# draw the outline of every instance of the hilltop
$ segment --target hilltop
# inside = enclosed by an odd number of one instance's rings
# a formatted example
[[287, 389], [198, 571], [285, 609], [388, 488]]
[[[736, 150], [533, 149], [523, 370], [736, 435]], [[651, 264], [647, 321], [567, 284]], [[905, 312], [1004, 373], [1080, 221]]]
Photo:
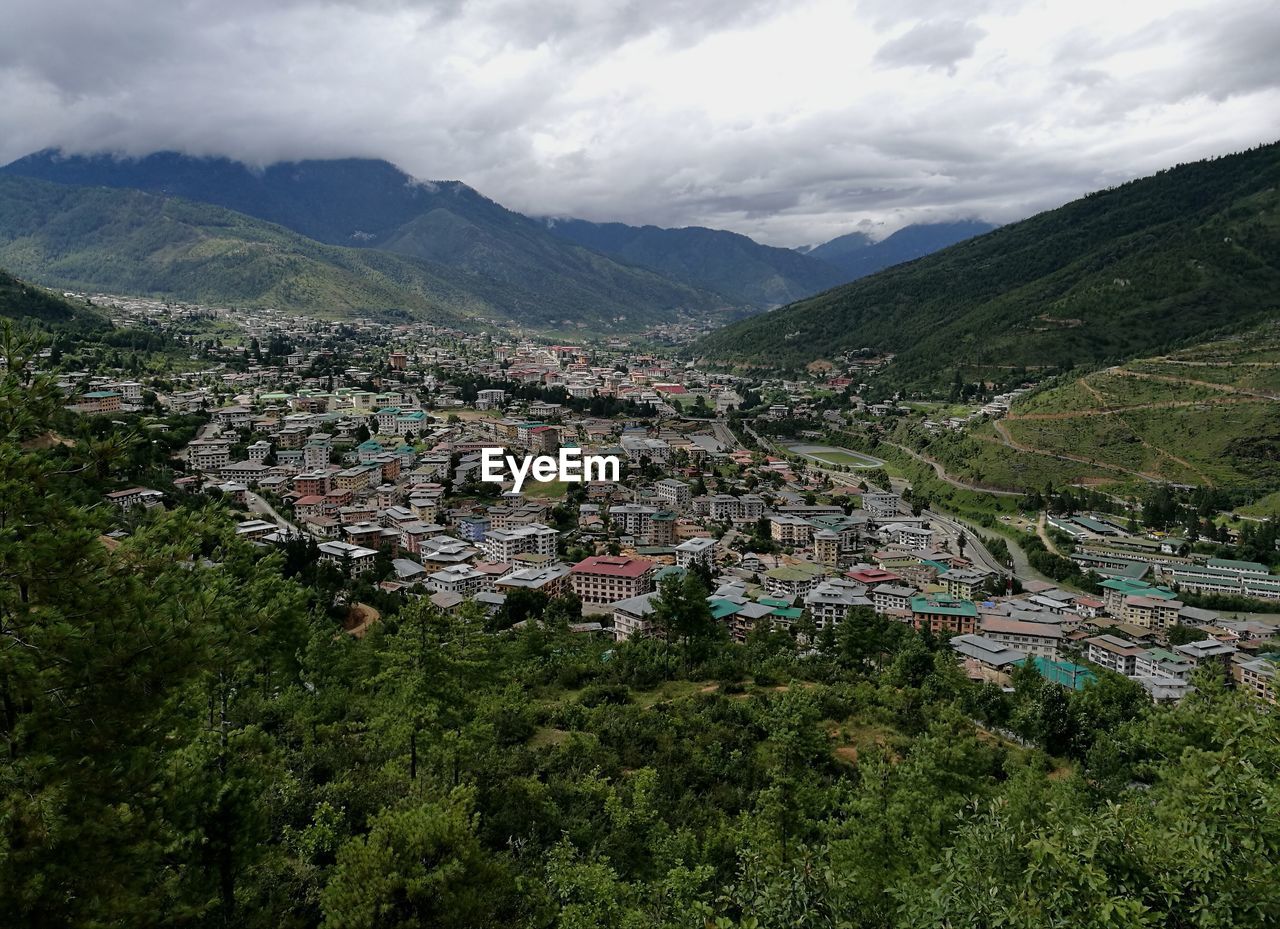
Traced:
[[763, 316], [743, 321], [711, 334], [696, 346], [697, 353], [714, 361], [792, 369], [866, 347], [898, 356], [887, 372], [898, 384], [924, 386], [948, 383], [959, 369], [967, 380], [993, 369], [1060, 368], [1119, 361], [1197, 341], [1214, 332], [1237, 331], [1276, 313], [1280, 300], [1280, 143], [1233, 155], [1180, 166], [1084, 198]]

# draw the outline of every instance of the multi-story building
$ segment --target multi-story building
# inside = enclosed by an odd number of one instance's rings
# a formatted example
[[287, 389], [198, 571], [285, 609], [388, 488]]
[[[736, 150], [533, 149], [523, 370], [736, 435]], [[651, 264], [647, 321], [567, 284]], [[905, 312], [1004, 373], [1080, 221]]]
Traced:
[[1240, 688], [1247, 693], [1270, 704], [1280, 703], [1280, 687], [1277, 683], [1277, 672], [1280, 667], [1280, 655], [1270, 654], [1244, 663], [1238, 666]]
[[813, 537], [814, 527], [808, 520], [796, 515], [780, 513], [773, 513], [769, 518], [771, 539], [783, 545], [794, 546], [807, 546]]
[[219, 470], [230, 463], [230, 442], [225, 440], [204, 440], [198, 439], [189, 443], [187, 450], [189, 462], [193, 468], [202, 471], [210, 471]]
[[1088, 659], [1094, 663], [1128, 677], [1133, 677], [1138, 674], [1137, 665], [1138, 659], [1146, 653], [1147, 649], [1121, 637], [1105, 634], [1086, 639]]
[[862, 495], [862, 509], [874, 520], [891, 520], [899, 514], [901, 500], [900, 495], [893, 493], [887, 493], [867, 492]]
[[[918, 630], [928, 628], [934, 633], [971, 634], [977, 632], [977, 607], [972, 601], [960, 600], [939, 593], [912, 597], [911, 602], [911, 621]], [[997, 641], [1001, 641], [984, 629], [982, 634]]]
[[330, 463], [330, 437], [326, 435], [314, 435], [307, 439], [303, 449], [303, 468], [309, 471], [316, 471], [324, 469]]
[[954, 568], [939, 575], [938, 581], [945, 585], [949, 595], [959, 599], [974, 600], [978, 599], [987, 580], [991, 576], [989, 572], [971, 569], [960, 569]]
[[864, 586], [853, 581], [839, 578], [822, 582], [807, 594], [804, 600], [805, 606], [813, 620], [817, 629], [821, 630], [828, 626], [836, 626], [845, 619], [850, 609], [861, 606], [871, 607], [872, 603]]
[[[979, 618], [977, 632], [988, 639], [1017, 649], [1032, 655], [1037, 655], [1052, 659], [1057, 658], [1066, 633], [1062, 624], [1055, 622], [1038, 622], [988, 614]], [[962, 603], [970, 601], [952, 601]]]
[[841, 537], [839, 533], [829, 530], [821, 530], [813, 533], [812, 540], [815, 560], [829, 568], [837, 568], [840, 562], [842, 553]]
[[573, 590], [585, 604], [612, 603], [651, 592], [657, 564], [643, 559], [623, 556], [592, 556], [573, 566], [570, 577]]
[[877, 585], [871, 589], [871, 595], [874, 608], [877, 613], [882, 615], [899, 617], [910, 616], [911, 612], [911, 600], [918, 592], [915, 588], [885, 582]]
[[687, 569], [698, 563], [709, 570], [714, 567], [714, 562], [716, 543], [715, 539], [710, 537], [699, 537], [688, 539], [676, 546], [676, 567]]
[[372, 568], [377, 556], [377, 550], [340, 541], [319, 543], [320, 561], [349, 569], [352, 575], [358, 575]]
[[494, 590], [493, 581], [490, 575], [469, 564], [456, 564], [427, 575], [426, 584], [431, 591], [457, 594], [467, 597], [484, 590]]
[[509, 593], [514, 590], [521, 589], [539, 591], [550, 597], [559, 596], [569, 590], [570, 566], [558, 563], [519, 570], [506, 574], [495, 581], [495, 589], [501, 593]]
[[662, 501], [664, 505], [679, 512], [686, 512], [691, 507], [691, 489], [689, 485], [683, 482], [668, 478], [656, 482], [654, 488], [657, 498]]
[[531, 554], [552, 557], [556, 555], [558, 533], [552, 528], [542, 524], [532, 523], [505, 529], [490, 529], [478, 545], [492, 561], [511, 562], [520, 554]]

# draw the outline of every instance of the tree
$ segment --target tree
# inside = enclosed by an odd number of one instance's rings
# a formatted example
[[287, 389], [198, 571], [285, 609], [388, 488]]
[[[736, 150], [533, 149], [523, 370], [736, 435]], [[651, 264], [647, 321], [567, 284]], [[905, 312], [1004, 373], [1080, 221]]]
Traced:
[[473, 793], [460, 788], [438, 798], [428, 796], [411, 799], [403, 808], [385, 810], [374, 819], [369, 835], [353, 838], [339, 850], [333, 873], [321, 896], [324, 929], [415, 929], [420, 926], [455, 927], [459, 929], [501, 925], [513, 891], [509, 873], [482, 846], [477, 835]]

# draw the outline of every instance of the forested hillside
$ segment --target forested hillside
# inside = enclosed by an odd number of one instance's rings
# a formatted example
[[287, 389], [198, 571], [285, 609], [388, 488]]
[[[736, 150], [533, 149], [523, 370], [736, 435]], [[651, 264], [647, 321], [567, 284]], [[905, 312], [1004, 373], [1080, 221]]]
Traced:
[[846, 278], [836, 269], [791, 250], [764, 246], [740, 234], [699, 227], [669, 229], [652, 226], [637, 227], [619, 223], [596, 223], [571, 219], [549, 219], [545, 221], [552, 234], [627, 263], [649, 268], [670, 277], [720, 294], [739, 305], [768, 306], [790, 302], [842, 283]]
[[[396, 305], [412, 311], [445, 311], [505, 316], [534, 326], [581, 326], [607, 330], [630, 329], [721, 308], [732, 300], [556, 238], [541, 223], [507, 209], [459, 181], [417, 181], [387, 162], [365, 158], [280, 163], [258, 170], [224, 158], [193, 158], [166, 151], [138, 159], [40, 152], [1, 168], [3, 175], [54, 182], [72, 189], [60, 195], [65, 204], [82, 197], [96, 209], [144, 202], [125, 194], [140, 190], [161, 198], [179, 197], [195, 203], [163, 208], [182, 211], [193, 225], [234, 226], [239, 234], [252, 227], [253, 250], [240, 243], [226, 247], [247, 265], [243, 270], [215, 264], [199, 285], [213, 302], [249, 302], [245, 287], [264, 290], [263, 301], [300, 309], [352, 309]], [[118, 245], [104, 234], [102, 244], [117, 249], [116, 274], [129, 277], [135, 292], [165, 292], [176, 286], [194, 289], [181, 270], [168, 267], [171, 249], [182, 258], [188, 231], [165, 223]], [[78, 273], [82, 277], [103, 271], [102, 262], [74, 256], [44, 275]], [[76, 232], [64, 245], [71, 253], [94, 247]], [[0, 223], [0, 236], [36, 234]], [[272, 258], [259, 254], [263, 237], [273, 238]], [[14, 187], [0, 186], [0, 203], [16, 195]], [[20, 266], [19, 255], [6, 259], [32, 276], [35, 266]], [[227, 261], [224, 251], [211, 245], [201, 250]], [[297, 234], [289, 238], [271, 222]]]
[[698, 353], [714, 360], [788, 368], [864, 347], [898, 354], [890, 371], [903, 384], [948, 384], [959, 367], [971, 378], [975, 369], [1059, 367], [1126, 359], [1256, 323], [1280, 310], [1280, 143], [1238, 154], [1181, 166], [1085, 198], [764, 316], [718, 330], [698, 345]]
[[[237, 536], [226, 503], [171, 490], [171, 510], [115, 515], [101, 494], [138, 483], [164, 486], [173, 464], [133, 414], [82, 420], [67, 414], [51, 377], [27, 378], [21, 362], [0, 373], [0, 926], [40, 929], [106, 926], [573, 929], [1007, 926], [1266, 928], [1280, 919], [1274, 863], [1280, 851], [1280, 718], [1205, 678], [1178, 708], [1152, 706], [1139, 685], [1108, 673], [1080, 693], [1045, 682], [1030, 666], [1015, 673], [1016, 694], [968, 682], [945, 643], [862, 609], [802, 650], [788, 632], [763, 628], [739, 646], [712, 619], [695, 574], [664, 585], [654, 620], [666, 637], [615, 643], [568, 631], [579, 604], [553, 598], [521, 630], [497, 631], [477, 609], [446, 617], [420, 598], [390, 606], [361, 639], [342, 630], [350, 579], [316, 561], [306, 542], [263, 549]], [[64, 442], [31, 442], [54, 427]]]

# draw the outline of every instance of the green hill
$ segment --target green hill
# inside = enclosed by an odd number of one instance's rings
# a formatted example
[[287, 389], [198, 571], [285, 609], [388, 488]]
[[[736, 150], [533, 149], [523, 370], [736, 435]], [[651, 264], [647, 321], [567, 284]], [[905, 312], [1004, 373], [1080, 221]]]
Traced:
[[341, 313], [405, 310], [425, 318], [448, 322], [469, 311], [482, 311], [490, 308], [419, 264], [394, 255], [324, 245], [279, 227], [216, 207], [126, 190], [71, 187], [16, 177], [0, 177], [0, 264], [30, 280], [78, 289], [164, 296], [199, 302], [270, 306], [288, 309]]
[[25, 282], [0, 269], [0, 319], [12, 320], [22, 325], [31, 325], [41, 329], [70, 331], [82, 333], [107, 330], [112, 327], [108, 319], [88, 307], [73, 304], [59, 295]]
[[831, 266], [792, 250], [761, 245], [742, 234], [700, 227], [670, 229], [650, 225], [641, 227], [617, 223], [596, 223], [575, 219], [547, 219], [543, 222], [553, 235], [602, 253], [622, 262], [649, 268], [669, 278], [720, 293], [737, 304], [761, 307], [794, 301], [850, 279]]
[[[458, 181], [418, 181], [384, 160], [344, 159], [276, 163], [258, 171], [226, 158], [197, 158], [166, 151], [135, 159], [99, 155], [81, 156], [49, 151], [32, 154], [0, 169], [0, 173], [84, 188], [132, 190], [207, 204], [280, 226], [317, 242], [370, 254], [325, 252], [321, 258], [345, 271], [373, 269], [426, 298], [427, 304], [508, 317], [535, 326], [554, 328], [575, 324], [598, 330], [632, 329], [726, 308], [731, 300], [553, 236], [543, 224], [510, 210]], [[301, 309], [311, 298], [366, 303], [364, 296], [339, 282], [319, 283], [324, 271], [309, 267], [299, 293], [286, 295]], [[383, 251], [415, 259], [415, 271], [388, 260]], [[370, 297], [376, 306], [395, 295], [376, 290]], [[296, 279], [302, 268], [284, 275]], [[419, 287], [418, 276], [431, 278]]]
[[970, 378], [987, 368], [1052, 367], [1118, 361], [1203, 339], [1208, 332], [1237, 330], [1277, 312], [1280, 298], [1280, 143], [1251, 151], [1181, 166], [1085, 198], [771, 313], [728, 326], [698, 343], [697, 353], [713, 360], [789, 368], [865, 347], [897, 354], [888, 372], [900, 384], [947, 384], [958, 367]]

